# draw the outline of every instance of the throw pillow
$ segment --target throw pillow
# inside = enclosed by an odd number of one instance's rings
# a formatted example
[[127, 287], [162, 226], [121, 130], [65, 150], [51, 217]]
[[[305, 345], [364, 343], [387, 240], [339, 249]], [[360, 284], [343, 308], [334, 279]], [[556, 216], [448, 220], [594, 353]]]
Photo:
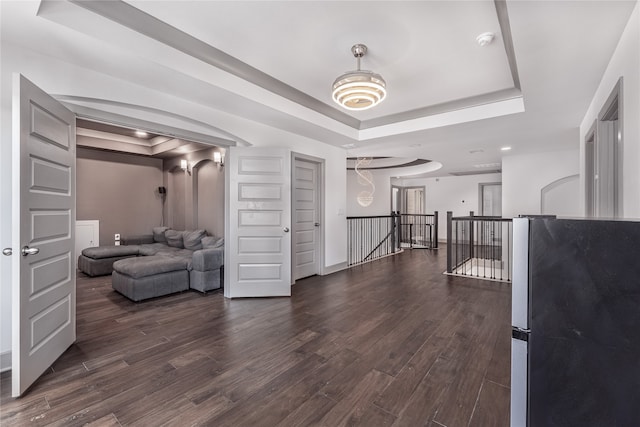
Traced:
[[183, 231], [170, 230], [166, 230], [168, 231], [165, 231], [165, 236], [167, 241], [167, 245], [173, 247], [180, 248], [184, 248], [183, 241]]
[[201, 229], [199, 230], [189, 231], [185, 231], [183, 235], [183, 243], [185, 249], [194, 250], [198, 250], [203, 248], [201, 242], [202, 238], [206, 236], [206, 231]]
[[170, 228], [166, 227], [154, 227], [153, 230], [153, 236], [154, 242], [163, 243], [167, 241], [165, 236], [165, 232]]
[[224, 247], [224, 237], [207, 236], [202, 239], [202, 244], [203, 248], [213, 248]]

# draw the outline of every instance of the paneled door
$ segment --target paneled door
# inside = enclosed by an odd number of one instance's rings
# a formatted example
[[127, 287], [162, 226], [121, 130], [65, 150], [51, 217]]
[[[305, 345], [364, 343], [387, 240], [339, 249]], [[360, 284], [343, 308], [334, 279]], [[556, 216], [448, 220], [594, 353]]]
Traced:
[[76, 340], [75, 237], [75, 115], [21, 75], [15, 74], [13, 82], [13, 181], [12, 220], [14, 230], [20, 230], [13, 236], [12, 291], [12, 396], [18, 397]]
[[294, 254], [293, 258], [294, 266], [294, 280], [314, 275], [319, 273], [319, 242], [320, 238], [319, 205], [318, 197], [319, 193], [318, 184], [319, 164], [301, 159], [294, 159], [294, 197], [293, 201], [294, 209]]
[[227, 298], [248, 297], [291, 296], [291, 155], [289, 150], [258, 147], [231, 147], [227, 152], [225, 166], [226, 181], [225, 206], [225, 261], [224, 293]]

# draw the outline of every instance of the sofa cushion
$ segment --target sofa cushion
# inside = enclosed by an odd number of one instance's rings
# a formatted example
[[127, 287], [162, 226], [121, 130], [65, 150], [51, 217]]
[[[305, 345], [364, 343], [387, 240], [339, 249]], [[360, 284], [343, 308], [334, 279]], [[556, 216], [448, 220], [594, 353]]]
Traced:
[[[160, 256], [172, 256], [176, 253], [178, 252], [185, 251], [185, 249], [181, 248], [172, 247], [165, 245], [164, 246], [164, 247], [159, 249], [155, 254], [155, 255]], [[191, 253], [193, 252], [191, 251], [187, 251]]]
[[170, 250], [179, 250], [178, 248], [174, 248], [168, 247], [166, 243], [155, 243], [151, 244], [139, 245], [139, 256], [151, 256], [155, 255], [160, 252]]
[[170, 230], [166, 230], [165, 232], [165, 236], [167, 241], [167, 245], [171, 247], [180, 248], [184, 248], [183, 239], [183, 231]]
[[100, 259], [113, 257], [132, 256], [138, 255], [139, 251], [139, 247], [136, 245], [131, 245], [129, 246], [103, 246], [87, 248], [82, 251], [82, 255], [94, 259]]
[[140, 278], [174, 271], [187, 270], [188, 260], [181, 258], [150, 256], [143, 257], [129, 258], [118, 261], [113, 264], [113, 269], [119, 273], [135, 278]]
[[224, 247], [224, 238], [222, 237], [211, 236], [207, 236], [202, 238], [202, 244], [203, 248], [220, 248]]
[[206, 231], [202, 229], [191, 231], [185, 231], [183, 235], [183, 244], [185, 249], [196, 250], [202, 249], [202, 245], [201, 242], [202, 238], [206, 236]]
[[186, 269], [191, 271], [192, 267], [192, 257], [195, 252], [187, 249], [167, 248], [168, 249], [173, 249], [172, 251], [168, 250], [159, 251], [155, 256], [162, 257], [178, 259], [182, 259], [187, 262]]
[[133, 236], [129, 236], [123, 237], [121, 241], [123, 245], [135, 245], [150, 244], [154, 242], [153, 237], [152, 235], [137, 235]]
[[154, 242], [160, 243], [164, 243], [168, 241], [167, 240], [165, 236], [165, 232], [170, 228], [166, 227], [154, 227], [153, 230], [153, 236]]

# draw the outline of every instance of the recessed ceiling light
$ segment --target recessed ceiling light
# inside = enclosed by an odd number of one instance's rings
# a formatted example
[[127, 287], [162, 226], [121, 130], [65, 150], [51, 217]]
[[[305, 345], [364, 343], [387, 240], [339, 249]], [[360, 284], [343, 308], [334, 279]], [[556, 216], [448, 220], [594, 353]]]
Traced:
[[143, 138], [148, 136], [148, 133], [143, 131], [137, 130], [136, 129], [135, 134], [138, 138], [139, 137]]
[[468, 151], [470, 152], [468, 153], [472, 154], [481, 153], [485, 151], [481, 149], [473, 149]]
[[348, 144], [343, 144], [342, 147], [345, 148], [354, 148], [356, 146], [355, 143], [346, 143]]
[[506, 147], [501, 147], [502, 152], [503, 151], [507, 151], [511, 150], [512, 147], [508, 146], [504, 146]]

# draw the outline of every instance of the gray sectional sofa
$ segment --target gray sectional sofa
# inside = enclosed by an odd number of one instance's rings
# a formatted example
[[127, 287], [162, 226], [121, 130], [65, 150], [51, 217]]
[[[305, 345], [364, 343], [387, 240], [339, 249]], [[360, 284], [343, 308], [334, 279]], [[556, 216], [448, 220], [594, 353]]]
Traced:
[[139, 236], [124, 239], [125, 246], [103, 246], [84, 249], [77, 262], [79, 269], [90, 276], [112, 274], [112, 288], [134, 301], [138, 301], [190, 289], [205, 292], [220, 288], [222, 281], [224, 254], [224, 239], [206, 235], [205, 230], [183, 231], [171, 230], [164, 227], [156, 227], [152, 235]]

